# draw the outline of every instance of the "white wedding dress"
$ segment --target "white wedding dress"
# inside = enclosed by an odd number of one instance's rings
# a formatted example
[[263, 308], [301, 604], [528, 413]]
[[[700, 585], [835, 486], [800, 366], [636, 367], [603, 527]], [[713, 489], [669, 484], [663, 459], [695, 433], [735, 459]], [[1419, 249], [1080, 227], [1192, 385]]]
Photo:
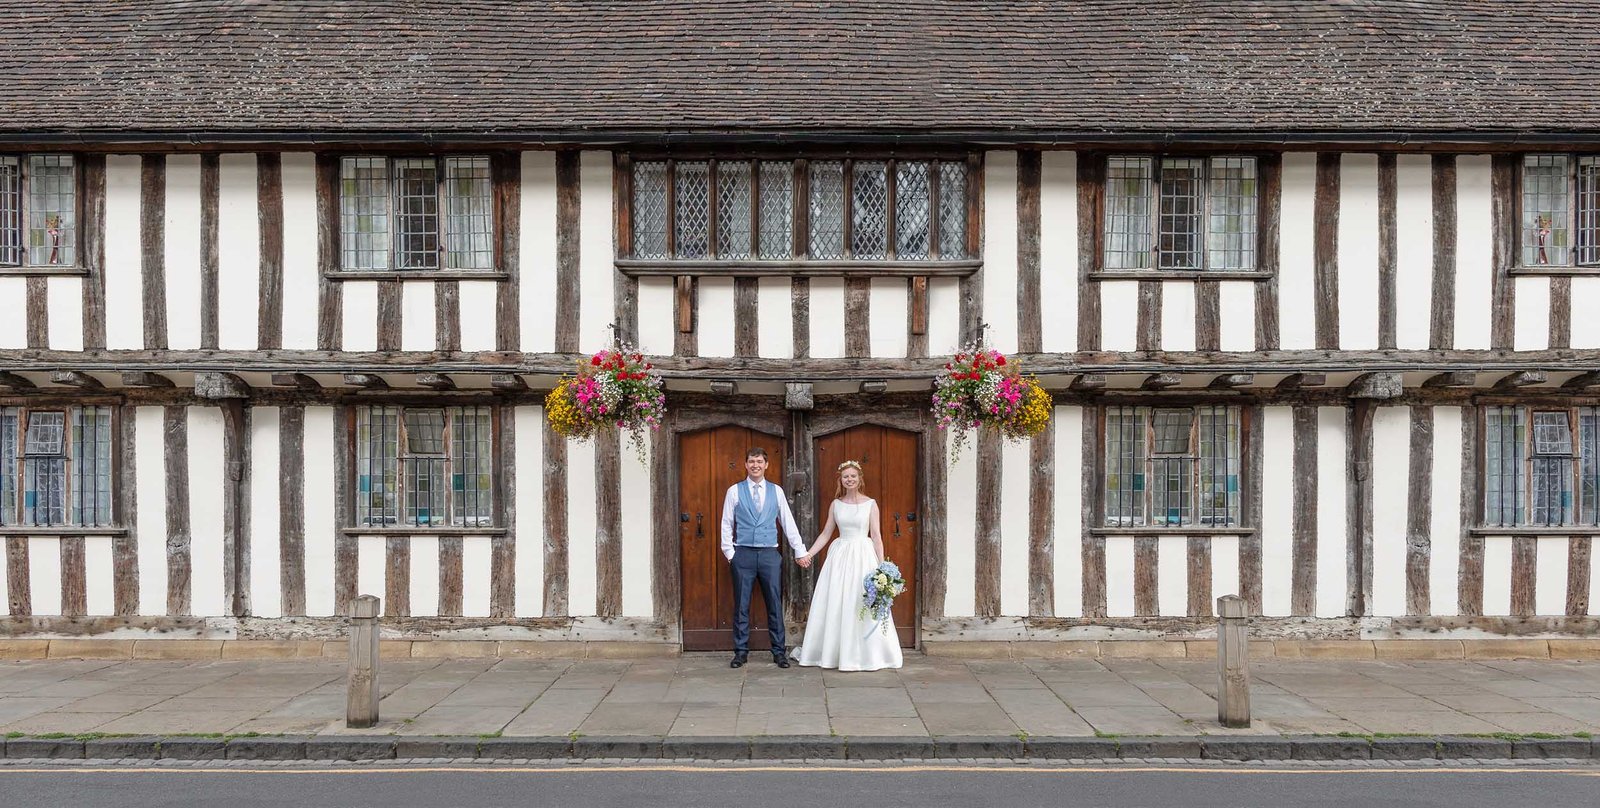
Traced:
[[825, 562], [816, 579], [802, 647], [793, 654], [798, 664], [847, 671], [867, 671], [901, 667], [903, 658], [892, 617], [882, 627], [870, 616], [861, 616], [866, 576], [878, 567], [877, 554], [868, 532], [873, 501], [868, 499], [854, 505], [837, 500], [830, 505], [832, 517], [840, 536], [829, 544]]

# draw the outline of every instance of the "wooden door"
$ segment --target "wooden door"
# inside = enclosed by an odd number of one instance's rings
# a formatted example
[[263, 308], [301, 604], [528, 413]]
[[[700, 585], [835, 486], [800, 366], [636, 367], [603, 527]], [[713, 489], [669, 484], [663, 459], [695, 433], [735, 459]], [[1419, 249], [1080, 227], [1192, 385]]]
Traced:
[[[919, 494], [920, 489], [919, 440], [915, 433], [874, 425], [861, 425], [815, 439], [818, 507], [818, 524], [824, 523], [837, 486], [836, 470], [839, 463], [853, 459], [860, 463], [865, 477], [863, 491], [878, 503], [886, 557], [898, 565], [907, 583], [907, 589], [894, 603], [892, 613], [902, 647], [915, 647], [917, 634], [917, 580], [919, 553], [918, 531], [921, 524]], [[826, 549], [818, 564], [825, 562]]]
[[[687, 651], [729, 650], [733, 648], [733, 591], [730, 568], [720, 549], [721, 514], [727, 488], [745, 478], [744, 459], [750, 447], [762, 447], [768, 455], [767, 481], [782, 485], [786, 449], [783, 438], [738, 426], [725, 426], [679, 435], [680, 489], [678, 507], [679, 515], [682, 588], [682, 648]], [[765, 603], [757, 586], [752, 597], [750, 650], [770, 649]]]

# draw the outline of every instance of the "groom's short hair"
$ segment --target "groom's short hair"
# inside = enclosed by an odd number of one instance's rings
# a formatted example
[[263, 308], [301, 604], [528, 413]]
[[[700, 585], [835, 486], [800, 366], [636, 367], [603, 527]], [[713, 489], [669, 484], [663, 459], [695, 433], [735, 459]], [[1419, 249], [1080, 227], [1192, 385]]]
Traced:
[[767, 458], [767, 453], [765, 449], [761, 447], [751, 447], [747, 451], [745, 456], [747, 460], [751, 458], [758, 457], [765, 459]]

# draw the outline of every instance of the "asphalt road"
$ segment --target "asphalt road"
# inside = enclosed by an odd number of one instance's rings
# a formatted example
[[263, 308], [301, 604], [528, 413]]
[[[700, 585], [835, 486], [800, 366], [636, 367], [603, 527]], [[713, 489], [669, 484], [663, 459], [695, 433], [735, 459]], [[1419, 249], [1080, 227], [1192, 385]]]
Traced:
[[1502, 808], [1537, 804], [1540, 808], [1593, 807], [1600, 789], [1600, 768], [1369, 769], [1056, 767], [1000, 765], [843, 768], [761, 767], [741, 770], [726, 766], [395, 767], [250, 769], [244, 768], [128, 768], [89, 770], [82, 767], [0, 768], [0, 803], [9, 808], [131, 806], [339, 806], [393, 808], [404, 806], [591, 806], [655, 808], [739, 806], [861, 806], [871, 808], [1082, 806], [1182, 806], [1190, 808], [1253, 806], [1432, 806]]

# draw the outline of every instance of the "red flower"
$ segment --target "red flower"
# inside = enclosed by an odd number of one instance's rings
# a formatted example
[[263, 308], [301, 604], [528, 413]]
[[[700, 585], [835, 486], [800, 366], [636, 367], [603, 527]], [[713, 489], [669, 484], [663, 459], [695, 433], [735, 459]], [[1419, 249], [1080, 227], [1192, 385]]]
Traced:
[[1004, 366], [1006, 363], [1006, 358], [1002, 355], [997, 355], [997, 362], [999, 366]]
[[601, 359], [598, 355], [591, 358], [591, 364], [595, 366], [601, 365]]

